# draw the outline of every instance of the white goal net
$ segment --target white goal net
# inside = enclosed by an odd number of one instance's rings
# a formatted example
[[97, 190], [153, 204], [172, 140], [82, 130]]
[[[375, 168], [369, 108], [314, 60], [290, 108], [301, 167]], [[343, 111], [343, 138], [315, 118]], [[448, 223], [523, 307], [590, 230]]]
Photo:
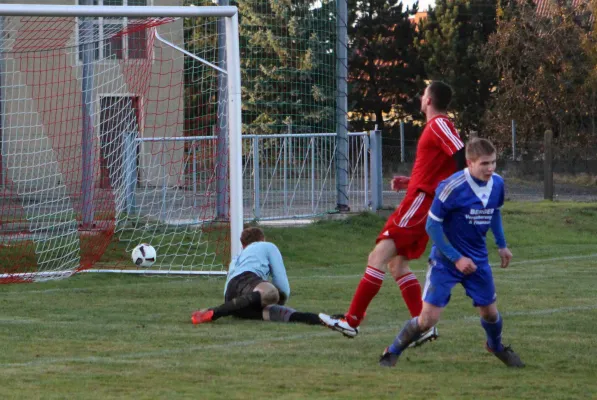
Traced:
[[130, 252], [138, 243], [149, 243], [157, 249], [157, 260], [150, 273], [224, 273], [231, 256], [238, 252], [242, 218], [240, 119], [240, 80], [236, 7], [179, 7], [19, 6], [0, 5], [0, 279], [5, 282], [61, 278], [85, 269], [140, 272], [130, 259]]

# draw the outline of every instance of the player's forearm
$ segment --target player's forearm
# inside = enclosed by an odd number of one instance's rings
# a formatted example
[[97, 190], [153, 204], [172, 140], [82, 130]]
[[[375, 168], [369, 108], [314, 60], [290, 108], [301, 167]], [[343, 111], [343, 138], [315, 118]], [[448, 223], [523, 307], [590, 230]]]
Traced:
[[443, 229], [441, 222], [437, 221], [430, 217], [428, 217], [426, 225], [426, 230], [429, 236], [432, 240], [439, 251], [452, 262], [455, 262], [463, 256], [452, 246], [452, 245], [447, 239], [444, 234]]
[[502, 223], [501, 213], [499, 209], [495, 209], [491, 222], [491, 226], [490, 226], [496, 242], [496, 245], [501, 249], [507, 247], [505, 236]]
[[284, 272], [283, 276], [280, 276], [280, 274], [274, 275], [272, 279], [272, 283], [280, 292], [285, 298], [286, 302], [287, 301], [290, 295], [290, 289], [288, 280], [286, 275]]
[[288, 298], [290, 294], [290, 289], [286, 271], [282, 257], [282, 256], [279, 250], [276, 246], [272, 245], [270, 251], [268, 255], [268, 259], [270, 264], [270, 271], [272, 278], [272, 282], [278, 289], [282, 293]]

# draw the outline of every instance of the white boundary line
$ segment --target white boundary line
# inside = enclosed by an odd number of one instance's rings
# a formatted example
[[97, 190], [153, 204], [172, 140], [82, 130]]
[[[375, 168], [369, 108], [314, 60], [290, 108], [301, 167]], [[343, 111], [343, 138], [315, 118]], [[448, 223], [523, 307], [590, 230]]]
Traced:
[[[131, 363], [127, 360], [151, 358], [159, 356], [169, 356], [179, 354], [186, 354], [213, 349], [227, 349], [231, 347], [244, 347], [276, 342], [283, 342], [308, 340], [319, 337], [338, 336], [338, 340], [348, 340], [340, 337], [340, 333], [326, 330], [322, 332], [308, 333], [280, 337], [268, 338], [201, 345], [147, 352], [135, 352], [114, 356], [90, 356], [82, 357], [44, 358], [22, 363], [10, 363], [0, 364], [0, 368], [16, 368], [68, 363], [89, 363], [93, 364], [108, 363]], [[589, 305], [523, 311], [503, 312], [502, 316], [522, 316], [545, 315], [580, 311], [597, 310], [597, 304]], [[365, 334], [384, 332], [389, 330], [398, 331], [400, 326], [394, 325], [367, 326]], [[465, 316], [461, 318], [442, 320], [443, 323], [479, 322], [479, 316]]]
[[535, 259], [516, 261], [511, 262], [510, 265], [527, 264], [544, 262], [559, 261], [564, 261], [569, 260], [580, 259], [597, 258], [597, 253], [593, 253], [593, 254], [573, 256], [567, 256], [551, 258], [543, 259]]
[[[75, 288], [56, 288], [40, 290], [10, 291], [0, 291], [0, 296], [5, 295], [13, 295], [37, 293], [41, 294], [57, 292], [93, 292], [95, 288], [83, 287]], [[523, 260], [511, 262], [511, 265], [520, 265], [542, 263], [548, 263], [571, 260], [597, 258], [597, 253], [585, 255], [556, 257], [552, 258]], [[362, 277], [363, 273], [358, 274], [342, 275], [330, 275], [290, 276], [288, 277], [291, 282], [295, 280], [330, 279], [349, 279]], [[178, 285], [187, 283], [196, 284], [198, 278], [189, 278], [191, 277], [173, 280], [163, 280], [163, 284], [174, 284]], [[139, 286], [147, 286], [155, 284], [153, 282], [134, 282], [129, 284], [115, 285], [110, 286], [110, 289], [117, 288], [129, 288]], [[361, 264], [343, 264], [333, 267], [335, 271], [345, 266], [353, 266]], [[216, 279], [220, 282], [221, 280], [219, 276], [209, 276], [208, 279]], [[419, 273], [425, 273], [426, 269], [421, 270], [412, 270], [412, 272]], [[146, 278], [160, 279], [154, 276], [147, 276]], [[526, 272], [522, 270], [514, 270], [510, 272]], [[501, 270], [498, 265], [493, 269]]]
[[[592, 254], [575, 256], [568, 256], [551, 258], [541, 259], [534, 259], [515, 261], [510, 263], [510, 265], [521, 265], [543, 263], [549, 263], [561, 261], [596, 258], [597, 262], [597, 252]], [[345, 279], [358, 277], [362, 277], [364, 274], [353, 274], [349, 275], [324, 275], [302, 276], [289, 276], [289, 280], [302, 280], [318, 278], [319, 279]], [[491, 269], [508, 271], [510, 269], [502, 269], [495, 263]], [[415, 273], [425, 273], [427, 269], [421, 270], [410, 270]], [[527, 271], [517, 269], [509, 272], [525, 272]], [[349, 264], [352, 266], [357, 264]]]

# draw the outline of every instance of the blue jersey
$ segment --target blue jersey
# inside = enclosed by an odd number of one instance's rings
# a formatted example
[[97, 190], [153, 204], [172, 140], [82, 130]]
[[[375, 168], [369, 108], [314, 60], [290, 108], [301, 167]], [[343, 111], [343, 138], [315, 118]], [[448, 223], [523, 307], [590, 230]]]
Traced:
[[252, 243], [243, 249], [239, 255], [232, 260], [229, 267], [227, 279], [224, 290], [225, 294], [229, 282], [233, 278], [245, 272], [251, 272], [257, 275], [262, 279], [266, 281], [272, 278], [272, 284], [278, 288], [288, 299], [290, 294], [289, 284], [281, 253], [275, 244], [268, 242], [261, 241]]
[[[442, 223], [443, 231], [447, 239], [459, 253], [471, 259], [478, 266], [488, 265], [488, 253], [486, 243], [486, 235], [491, 225], [493, 216], [497, 209], [502, 208], [504, 201], [504, 180], [498, 175], [494, 173], [488, 182], [481, 182], [472, 177], [468, 168], [454, 174], [440, 183], [436, 191], [436, 195], [429, 212], [429, 217]], [[434, 245], [431, 252], [431, 258], [440, 260], [445, 263], [452, 264]]]

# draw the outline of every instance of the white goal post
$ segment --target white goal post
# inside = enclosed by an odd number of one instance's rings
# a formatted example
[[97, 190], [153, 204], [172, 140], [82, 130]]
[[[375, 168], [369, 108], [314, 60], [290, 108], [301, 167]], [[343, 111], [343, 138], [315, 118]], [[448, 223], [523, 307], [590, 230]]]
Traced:
[[[80, 271], [151, 273], [161, 275], [198, 274], [214, 275], [225, 274], [228, 261], [241, 251], [240, 235], [243, 227], [240, 49], [237, 7], [227, 6], [119, 6], [0, 4], [0, 261], [0, 282], [34, 281], [63, 278]], [[157, 263], [149, 270], [140, 270], [130, 263], [130, 250], [141, 242], [150, 242], [158, 251]]]

